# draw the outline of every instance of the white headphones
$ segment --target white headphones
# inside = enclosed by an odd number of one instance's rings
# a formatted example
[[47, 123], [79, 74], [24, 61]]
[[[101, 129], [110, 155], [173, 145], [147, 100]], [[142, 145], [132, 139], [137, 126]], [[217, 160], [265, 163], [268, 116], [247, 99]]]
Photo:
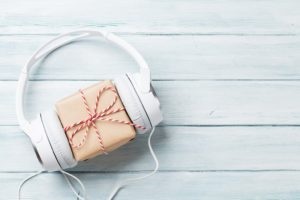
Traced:
[[145, 133], [157, 126], [162, 120], [162, 114], [159, 101], [151, 85], [150, 72], [149, 68], [146, 62], [139, 52], [127, 42], [113, 34], [108, 32], [93, 30], [79, 30], [62, 34], [51, 40], [37, 50], [24, 66], [18, 82], [16, 97], [16, 106], [17, 116], [21, 129], [30, 137], [37, 156], [44, 169], [48, 171], [54, 171], [74, 167], [77, 163], [73, 156], [69, 143], [55, 110], [53, 109], [40, 113], [37, 118], [30, 122], [26, 118], [24, 114], [24, 95], [30, 70], [35, 63], [58, 48], [76, 40], [90, 36], [101, 36], [125, 50], [130, 55], [131, 55], [140, 67], [139, 73], [129, 73], [115, 79], [114, 82], [123, 104], [132, 122], [147, 127], [144, 131], [136, 130], [140, 133]]

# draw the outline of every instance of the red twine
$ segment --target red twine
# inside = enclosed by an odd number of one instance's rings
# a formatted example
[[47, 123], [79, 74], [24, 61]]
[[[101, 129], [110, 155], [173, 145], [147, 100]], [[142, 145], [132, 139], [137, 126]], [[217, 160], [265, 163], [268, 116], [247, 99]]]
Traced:
[[[106, 86], [99, 90], [99, 91], [97, 95], [95, 104], [93, 110], [90, 109], [83, 91], [79, 90], [80, 93], [87, 112], [89, 116], [85, 119], [78, 122], [76, 122], [68, 126], [64, 127], [64, 131], [66, 132], [70, 130], [71, 129], [76, 128], [69, 137], [69, 142], [72, 146], [73, 147], [77, 149], [81, 147], [85, 144], [88, 134], [90, 128], [96, 129], [95, 130], [96, 134], [100, 144], [101, 150], [105, 153], [106, 153], [101, 134], [99, 129], [97, 128], [96, 123], [97, 120], [110, 122], [124, 124], [132, 126], [136, 128], [145, 129], [143, 126], [127, 121], [115, 119], [108, 117], [110, 115], [124, 110], [126, 109], [122, 108], [112, 109], [112, 108], [115, 104], [118, 98], [118, 96], [117, 92], [114, 87], [110, 86]], [[110, 105], [106, 107], [106, 108], [99, 112], [97, 112], [97, 110], [99, 103], [100, 98], [102, 94], [107, 91], [110, 91], [114, 93], [114, 98]], [[82, 139], [79, 144], [74, 144], [73, 140], [75, 135], [84, 128], [85, 128], [85, 133]]]

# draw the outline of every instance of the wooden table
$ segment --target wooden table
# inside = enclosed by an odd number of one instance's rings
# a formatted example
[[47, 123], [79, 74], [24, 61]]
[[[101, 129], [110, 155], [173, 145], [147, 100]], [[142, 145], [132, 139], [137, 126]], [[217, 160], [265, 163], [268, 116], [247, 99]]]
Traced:
[[[0, 200], [17, 199], [17, 187], [21, 180], [41, 168], [35, 156], [29, 140], [19, 129], [15, 113], [15, 87], [21, 67], [34, 50], [59, 33], [80, 28], [93, 28], [112, 31], [123, 37], [131, 43], [144, 55], [152, 70], [153, 84], [160, 98], [164, 115], [164, 121], [157, 129], [152, 142], [161, 164], [158, 172], [155, 176], [122, 190], [116, 199], [203, 199], [208, 200], [231, 199], [300, 199], [300, 32], [300, 2], [296, 0], [253, 1], [249, 0], [184, 1], [116, 0], [106, 1], [88, 0], [84, 1], [64, 0], [40, 1], [28, 0], [24, 1], [6, 0], [0, 2], [0, 159]], [[85, 86], [100, 80], [113, 78], [117, 75], [137, 69], [134, 62], [119, 49], [106, 43], [102, 39], [90, 38], [64, 47], [47, 57], [33, 73], [26, 101], [26, 112], [31, 119], [40, 111], [49, 108], [57, 100]], [[105, 199], [116, 181], [128, 177], [135, 177], [147, 172], [154, 167], [146, 145], [147, 135], [139, 135], [135, 141], [106, 156], [101, 156], [80, 165], [71, 171], [85, 182], [90, 199]], [[59, 173], [49, 173], [38, 177], [24, 187], [22, 195], [28, 199], [49, 199], [70, 200], [75, 198]]]

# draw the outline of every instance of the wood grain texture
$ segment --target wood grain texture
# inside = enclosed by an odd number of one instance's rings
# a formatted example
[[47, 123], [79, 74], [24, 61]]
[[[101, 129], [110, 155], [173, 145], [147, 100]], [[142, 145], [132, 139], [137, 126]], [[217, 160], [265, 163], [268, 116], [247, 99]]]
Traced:
[[180, 34], [184, 33], [195, 34], [299, 34], [300, 24], [299, 1], [295, 0], [290, 0], [282, 1], [278, 0], [272, 1], [267, 0], [259, 1], [253, 1], [249, 0], [243, 1], [234, 0], [228, 1], [195, 1], [191, 0], [187, 1], [159, 1], [137, 0], [120, 1], [120, 0], [105, 1], [89, 0], [75, 2], [71, 0], [44, 2], [32, 0], [22, 2], [14, 0], [6, 1], [1, 2], [1, 13], [0, 24], [3, 34], [11, 33], [15, 34], [32, 33], [55, 33], [80, 27], [86, 27], [105, 28], [113, 31], [135, 33], [155, 33]]
[[[163, 125], [298, 125], [300, 122], [300, 109], [299, 105], [300, 99], [300, 83], [297, 81], [176, 81], [157, 81], [153, 83], [161, 102], [164, 118]], [[77, 91], [82, 88], [94, 83], [89, 81], [32, 81], [27, 94], [26, 107], [26, 111], [31, 118], [35, 117], [38, 111], [46, 110], [52, 107], [56, 101]], [[6, 81], [0, 82], [0, 91], [3, 95], [0, 101], [0, 125], [17, 125], [14, 106], [16, 82]]]
[[[272, 80], [276, 79], [285, 80], [300, 79], [300, 69], [298, 65], [300, 62], [299, 51], [300, 53], [300, 36], [193, 36], [143, 36], [121, 35], [128, 41], [134, 45], [145, 57], [149, 64], [152, 74], [153, 80], [190, 80], [209, 79], [213, 80], [222, 79], [251, 80], [255, 79]], [[96, 80], [113, 77], [117, 74], [122, 74], [131, 71], [136, 71], [137, 67], [133, 60], [121, 50], [107, 43], [100, 39], [94, 38], [71, 44], [60, 49], [49, 56], [39, 66], [38, 70], [33, 72], [32, 79], [37, 80], [79, 80]], [[35, 35], [37, 36], [0, 36], [0, 66], [1, 68], [0, 79], [11, 80], [16, 80], [23, 65], [34, 51], [53, 36]]]
[[[299, 155], [300, 147], [300, 127], [197, 127], [158, 127], [153, 138], [153, 146], [160, 162], [160, 171], [238, 171], [285, 170], [300, 170], [300, 159]], [[90, 172], [116, 172], [143, 171], [153, 169], [153, 162], [147, 148], [147, 135], [137, 135], [136, 140], [111, 153], [107, 156], [100, 156], [91, 160], [81, 163], [71, 171]], [[17, 127], [2, 127], [0, 129], [0, 146], [7, 151], [0, 151], [0, 157], [6, 158], [6, 162], [3, 162], [0, 166], [0, 172], [28, 172], [41, 169], [28, 139]], [[16, 165], [16, 163], [22, 163], [22, 165]]]
[[[300, 199], [300, 162], [299, 158], [300, 98], [300, 56], [300, 2], [296, 0], [263, 0], [259, 1], [217, 0], [184, 1], [114, 0], [107, 1], [87, 0], [82, 2], [69, 0], [38, 1], [34, 0], [21, 1], [11, 0], [2, 0], [0, 6], [0, 157], [4, 161], [0, 166], [0, 200], [16, 199], [17, 187], [21, 180], [40, 167], [36, 159], [28, 138], [20, 132], [17, 124], [14, 105], [16, 81], [22, 66], [35, 49], [58, 33], [84, 27], [103, 29], [118, 33], [137, 48], [145, 57], [151, 67], [154, 84], [161, 101], [165, 119], [157, 130], [153, 140], [154, 148], [161, 163], [159, 174], [122, 191], [116, 199], [203, 199], [208, 200], [291, 199], [295, 200]], [[49, 108], [56, 100], [98, 80], [112, 78], [117, 74], [135, 70], [135, 63], [120, 50], [100, 40], [89, 39], [66, 46], [48, 56], [34, 72], [27, 97], [26, 108], [29, 117], [33, 118], [37, 112]], [[152, 169], [153, 164], [146, 147], [146, 135], [139, 135], [135, 141], [112, 153], [108, 156], [101, 156], [81, 164], [72, 170], [83, 180], [92, 199], [105, 199], [116, 180], [141, 174]], [[26, 199], [75, 199], [61, 176], [55, 173], [41, 176], [25, 186], [24, 192]]]
[[[171, 172], [167, 173], [160, 173], [144, 181], [122, 190], [119, 194], [116, 199], [145, 199], [149, 200], [156, 199], [188, 199], [196, 200], [200, 199], [217, 200], [222, 199], [226, 200], [257, 199], [289, 199], [298, 200], [300, 195], [299, 185], [300, 172], [246, 172], [242, 173], [224, 172], [203, 173], [193, 172]], [[70, 195], [70, 191], [67, 187], [65, 181], [60, 174], [45, 174], [35, 179], [24, 187], [23, 195], [28, 199], [45, 199], [72, 200], [76, 197]], [[87, 190], [90, 195], [91, 199], [105, 199], [108, 195], [116, 181], [122, 179], [129, 177], [139, 176], [142, 174], [118, 174], [112, 173], [104, 174], [87, 173], [83, 174], [75, 174], [86, 184]], [[0, 174], [0, 179], [5, 180], [0, 182], [0, 192], [10, 200], [16, 200], [17, 187], [19, 182], [30, 174], [19, 173], [13, 174], [9, 173], [7, 174]]]

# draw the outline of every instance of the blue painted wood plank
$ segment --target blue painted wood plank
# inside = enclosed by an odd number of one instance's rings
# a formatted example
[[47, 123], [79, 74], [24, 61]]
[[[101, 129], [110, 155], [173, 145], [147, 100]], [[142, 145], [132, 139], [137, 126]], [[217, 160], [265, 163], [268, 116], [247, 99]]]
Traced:
[[[300, 172], [246, 172], [242, 173], [224, 172], [211, 172], [207, 173], [197, 172], [170, 172], [166, 173], [160, 173], [144, 181], [121, 190], [116, 199], [144, 199], [148, 200], [159, 199], [174, 199], [179, 200], [183, 199], [196, 200], [200, 199], [211, 200], [229, 200], [236, 199], [240, 200], [259, 199], [291, 199], [296, 200], [300, 199], [299, 181], [300, 177]], [[23, 195], [28, 199], [44, 199], [71, 200], [75, 199], [62, 176], [58, 174], [47, 174], [38, 177], [24, 187]], [[122, 179], [130, 177], [141, 176], [142, 173], [118, 174], [114, 173], [102, 174], [88, 173], [90, 174], [75, 174], [86, 184], [87, 190], [91, 199], [105, 199], [108, 195], [116, 181]], [[16, 199], [18, 183], [29, 174], [20, 173], [16, 174], [7, 173], [9, 174], [0, 174], [0, 190], [1, 195], [6, 197], [6, 199]]]
[[[222, 79], [260, 79], [269, 80], [278, 79], [283, 80], [300, 79], [300, 69], [298, 65], [300, 62], [299, 51], [300, 53], [300, 36], [223, 36], [143, 36], [121, 35], [128, 41], [134, 45], [145, 57], [148, 62], [151, 69], [153, 79], [158, 80], [190, 80], [209, 79], [213, 80]], [[38, 70], [34, 71], [32, 78], [36, 80], [50, 80], [48, 79], [72, 80], [76, 79], [95, 80], [114, 77], [117, 74], [122, 74], [131, 71], [137, 70], [137, 66], [130, 57], [120, 50], [112, 45], [108, 44], [102, 40], [94, 38], [75, 43], [60, 49], [48, 57], [43, 61]], [[0, 36], [0, 54], [2, 55], [0, 59], [0, 80], [15, 80], [18, 78], [21, 68], [33, 52], [45, 42], [55, 36], [36, 35], [32, 36]]]
[[[300, 170], [300, 128], [298, 127], [158, 127], [152, 141], [153, 146], [160, 162], [160, 171], [237, 171], [284, 170]], [[113, 152], [106, 156], [101, 156], [85, 162], [82, 162], [76, 167], [71, 171], [90, 172], [122, 172], [151, 170], [153, 167], [153, 161], [149, 153], [147, 145], [147, 135], [137, 135], [136, 140]], [[17, 127], [8, 127], [0, 126], [0, 158], [6, 158], [4, 162], [0, 165], [0, 172], [30, 172], [42, 169], [36, 158], [29, 140]]]
[[[299, 46], [300, 21], [299, 2], [295, 0], [279, 1], [159, 1], [138, 0], [101, 2], [94, 0], [76, 2], [69, 0], [59, 1], [55, 0], [48, 4], [31, 0], [24, 2], [12, 0], [1, 2], [0, 27], [0, 69], [0, 111], [0, 158], [7, 158], [7, 162], [0, 166], [0, 199], [16, 199], [17, 187], [22, 178], [28, 175], [28, 171], [36, 170], [39, 166], [36, 161], [28, 140], [18, 131], [14, 108], [15, 81], [21, 66], [32, 52], [41, 44], [57, 33], [79, 27], [89, 27], [106, 29], [120, 33], [140, 50], [149, 62], [153, 70], [154, 84], [161, 98], [166, 120], [154, 138], [154, 146], [162, 163], [160, 173], [146, 181], [122, 191], [119, 199], [300, 199], [299, 180], [299, 141], [298, 137], [300, 117], [299, 104], [300, 97], [299, 68]], [[50, 81], [33, 81], [33, 89], [29, 93], [27, 107], [30, 116], [52, 104], [57, 99], [89, 82], [71, 80], [96, 80], [127, 71], [128, 67], [134, 69], [132, 61], [118, 50], [91, 40], [82, 44], [76, 43], [60, 52], [51, 55], [33, 79]], [[104, 198], [117, 179], [135, 175], [151, 168], [145, 146], [146, 135], [139, 137], [135, 142], [115, 152], [109, 157], [100, 157], [79, 166], [72, 170], [102, 172], [106, 173], [79, 173], [87, 186], [92, 198]], [[55, 199], [74, 199], [62, 178], [57, 174], [49, 174], [39, 178], [25, 187], [25, 196], [34, 199], [53, 199], [53, 194], [58, 195]], [[43, 95], [43, 91], [55, 91], [51, 97]], [[81, 71], [82, 66], [86, 67], [86, 72]], [[86, 55], [78, 56], [84, 50]], [[70, 81], [52, 81], [56, 79]], [[206, 124], [213, 127], [201, 127]], [[103, 71], [97, 69], [101, 65]]]
[[[300, 122], [300, 109], [299, 105], [300, 99], [300, 83], [297, 81], [155, 81], [153, 84], [156, 89], [161, 102], [163, 112], [165, 117], [163, 125], [298, 125]], [[94, 83], [89, 81], [33, 81], [30, 85], [31, 87], [27, 94], [26, 109], [28, 116], [32, 118], [36, 116], [38, 111], [42, 111], [51, 108], [56, 101], [77, 91], [82, 88]], [[17, 125], [15, 113], [15, 93], [16, 81], [2, 81], [0, 84], [0, 93], [4, 95], [0, 100], [0, 125]], [[47, 95], [51, 91], [51, 96]]]
[[139, 33], [149, 33], [206, 34], [299, 34], [300, 24], [299, 1], [295, 0], [275, 1], [253, 1], [249, 0], [239, 1], [161, 1], [136, 0], [118, 1], [120, 0], [104, 1], [90, 0], [79, 2], [75, 2], [71, 0], [54, 0], [50, 3], [40, 2], [33, 0], [29, 0], [22, 2], [14, 0], [1, 2], [1, 12], [0, 25], [2, 30], [0, 34], [15, 33], [13, 34], [32, 33], [55, 33], [80, 27], [85, 26], [101, 28], [122, 32]]

